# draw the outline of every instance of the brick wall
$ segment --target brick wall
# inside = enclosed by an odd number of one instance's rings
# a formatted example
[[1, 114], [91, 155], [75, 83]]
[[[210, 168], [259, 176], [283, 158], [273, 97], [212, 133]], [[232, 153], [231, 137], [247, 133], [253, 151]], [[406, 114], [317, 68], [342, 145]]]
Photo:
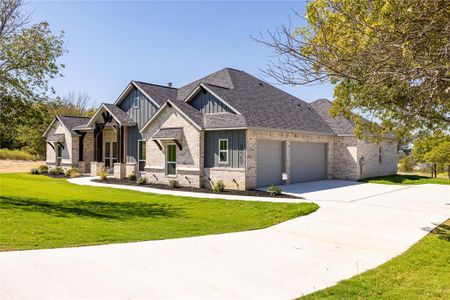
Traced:
[[[372, 177], [389, 175], [397, 173], [397, 164], [398, 160], [397, 151], [397, 142], [393, 140], [389, 140], [385, 139], [380, 144], [368, 143], [364, 141], [357, 141], [358, 149], [358, 158], [364, 157], [364, 164], [362, 167], [358, 167], [358, 178], [365, 178]], [[379, 161], [379, 147], [382, 147], [382, 151], [381, 164]]]
[[355, 137], [351, 136], [346, 136], [344, 137], [334, 137], [334, 144], [333, 177], [334, 179], [353, 180], [358, 180], [358, 163], [357, 142]]

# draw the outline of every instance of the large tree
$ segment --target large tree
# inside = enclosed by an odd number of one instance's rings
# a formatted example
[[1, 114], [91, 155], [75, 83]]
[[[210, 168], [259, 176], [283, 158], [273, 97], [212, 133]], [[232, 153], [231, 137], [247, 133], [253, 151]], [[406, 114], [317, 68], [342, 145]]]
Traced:
[[437, 164], [442, 164], [442, 158], [440, 152], [447, 146], [440, 146], [443, 144], [450, 142], [450, 135], [446, 134], [446, 132], [438, 131], [433, 134], [424, 132], [421, 132], [416, 138], [413, 143], [412, 154], [416, 162], [423, 163], [427, 163], [431, 164], [431, 173], [432, 177], [436, 177], [437, 169]]
[[[378, 138], [389, 130], [424, 130], [449, 129], [450, 120], [450, 0], [373, 0], [369, 1], [351, 0], [315, 0], [308, 3], [305, 17], [307, 26], [284, 25], [257, 40], [271, 47], [277, 55], [264, 72], [277, 81], [284, 84], [299, 85], [319, 83], [328, 81], [335, 85], [332, 115], [341, 114], [356, 121], [356, 135], [367, 137], [374, 133]], [[376, 122], [365, 122], [361, 116], [365, 116]]]
[[17, 137], [22, 133], [19, 129], [26, 125], [33, 126], [33, 122], [39, 123], [43, 121], [39, 113], [36, 113], [36, 107], [42, 104], [35, 104], [39, 102], [43, 102], [47, 100], [49, 89], [48, 80], [60, 75], [60, 69], [65, 66], [57, 63], [57, 59], [64, 53], [63, 33], [56, 34], [52, 33], [47, 22], [40, 22], [36, 24], [29, 25], [29, 16], [26, 11], [22, 0], [1, 0], [0, 5], [0, 147], [16, 148], [25, 146], [22, 139]]

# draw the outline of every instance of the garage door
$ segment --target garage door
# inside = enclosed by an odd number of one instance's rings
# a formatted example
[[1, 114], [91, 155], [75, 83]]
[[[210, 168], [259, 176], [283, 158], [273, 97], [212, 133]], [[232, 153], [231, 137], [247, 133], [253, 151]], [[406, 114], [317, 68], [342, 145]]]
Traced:
[[271, 141], [257, 140], [257, 187], [268, 186], [274, 184], [281, 184], [282, 182], [283, 150], [283, 146], [282, 142], [275, 141]]
[[291, 178], [290, 182], [293, 183], [320, 180], [327, 178], [327, 143], [291, 143]]

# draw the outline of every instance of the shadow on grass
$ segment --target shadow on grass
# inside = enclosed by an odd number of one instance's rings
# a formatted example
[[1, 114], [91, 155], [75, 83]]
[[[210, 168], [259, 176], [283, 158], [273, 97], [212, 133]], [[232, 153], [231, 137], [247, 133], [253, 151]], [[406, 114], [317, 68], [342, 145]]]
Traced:
[[364, 182], [369, 182], [373, 180], [382, 180], [400, 184], [406, 182], [422, 181], [430, 178], [428, 177], [417, 175], [391, 175], [389, 176], [384, 176], [378, 177], [366, 178], [359, 181]]
[[31, 212], [37, 212], [59, 217], [72, 217], [76, 216], [103, 219], [126, 219], [136, 217], [148, 218], [163, 217], [171, 217], [176, 216], [181, 209], [164, 204], [160, 204], [139, 202], [118, 202], [96, 201], [68, 200], [64, 200], [56, 202], [33, 198], [10, 197], [0, 196], [0, 209], [13, 209]]

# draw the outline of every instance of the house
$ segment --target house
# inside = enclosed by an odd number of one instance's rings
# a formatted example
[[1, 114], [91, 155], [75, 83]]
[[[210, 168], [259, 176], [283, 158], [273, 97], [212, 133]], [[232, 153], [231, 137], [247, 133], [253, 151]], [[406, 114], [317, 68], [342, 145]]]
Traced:
[[328, 113], [331, 102], [323, 98], [309, 104], [243, 71], [225, 68], [180, 88], [176, 88], [135, 81], [130, 82], [114, 104], [102, 104], [91, 119], [58, 115], [45, 134], [47, 141], [47, 162], [49, 166], [60, 165], [64, 167], [75, 166], [96, 176], [103, 167], [120, 179], [133, 173], [147, 178], [148, 182], [167, 184], [171, 180], [176, 180], [180, 186], [209, 187], [221, 179], [229, 189], [248, 189], [275, 184], [303, 182], [330, 178], [356, 180], [367, 177], [395, 174], [397, 166], [397, 143], [394, 136], [387, 135], [379, 145], [355, 139], [354, 124], [343, 117], [331, 118]]

